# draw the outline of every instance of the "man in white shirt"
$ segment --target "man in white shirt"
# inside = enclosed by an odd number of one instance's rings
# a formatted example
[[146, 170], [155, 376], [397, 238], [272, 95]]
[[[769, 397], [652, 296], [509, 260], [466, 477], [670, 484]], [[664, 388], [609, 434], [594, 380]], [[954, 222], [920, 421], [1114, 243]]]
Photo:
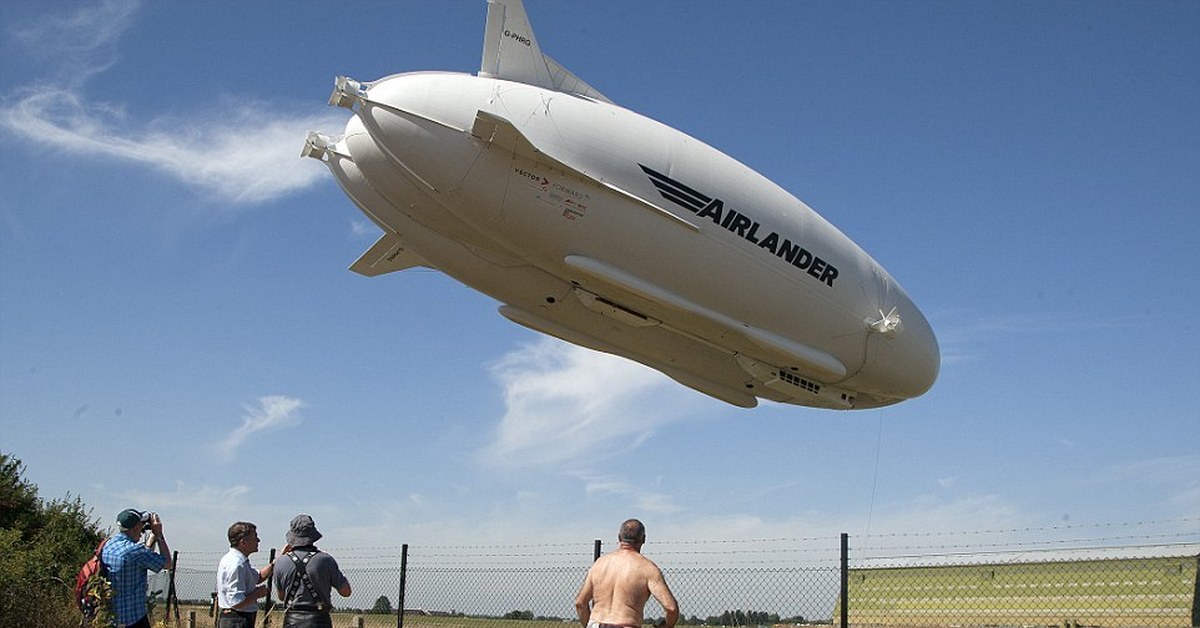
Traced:
[[[255, 524], [241, 521], [233, 523], [228, 530], [230, 550], [220, 561], [216, 576], [217, 600], [220, 611], [218, 628], [253, 628], [259, 604], [258, 600], [268, 595], [266, 581], [272, 573], [273, 563], [257, 571], [250, 564], [249, 555], [258, 551], [260, 542]], [[285, 547], [284, 552], [290, 551], [290, 547]]]

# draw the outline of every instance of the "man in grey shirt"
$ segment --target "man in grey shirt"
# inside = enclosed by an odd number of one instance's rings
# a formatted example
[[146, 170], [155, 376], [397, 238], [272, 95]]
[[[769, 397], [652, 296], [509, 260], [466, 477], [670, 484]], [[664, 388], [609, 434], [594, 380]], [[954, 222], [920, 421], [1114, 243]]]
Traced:
[[293, 549], [276, 561], [273, 577], [275, 592], [285, 608], [283, 628], [331, 628], [331, 590], [336, 590], [343, 598], [351, 595], [351, 586], [333, 557], [317, 548], [314, 543], [322, 537], [310, 515], [301, 514], [292, 519], [286, 541]]

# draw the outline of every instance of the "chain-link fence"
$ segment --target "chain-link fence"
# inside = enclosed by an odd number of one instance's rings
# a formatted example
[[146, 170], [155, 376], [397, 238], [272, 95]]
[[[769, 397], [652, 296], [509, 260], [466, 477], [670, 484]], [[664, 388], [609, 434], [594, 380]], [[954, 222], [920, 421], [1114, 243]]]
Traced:
[[[739, 541], [653, 542], [643, 552], [660, 565], [681, 607], [680, 625], [739, 627], [834, 625], [886, 627], [949, 626], [1112, 626], [1183, 627], [1200, 625], [1196, 588], [1200, 541], [1194, 532], [1185, 543], [1079, 549], [1022, 547], [974, 552], [875, 553], [854, 559], [848, 537]], [[487, 547], [473, 546], [330, 549], [354, 588], [350, 598], [335, 598], [334, 626], [429, 628], [544, 628], [576, 624], [573, 600], [597, 552], [613, 549], [596, 543]], [[173, 584], [165, 574], [152, 580], [152, 590], [162, 590], [154, 617], [206, 626], [215, 624], [212, 603], [218, 553], [181, 553], [174, 574], [172, 604], [165, 603]], [[281, 611], [260, 612], [259, 626], [282, 626]], [[647, 624], [663, 616], [661, 608], [652, 599], [645, 609]]]

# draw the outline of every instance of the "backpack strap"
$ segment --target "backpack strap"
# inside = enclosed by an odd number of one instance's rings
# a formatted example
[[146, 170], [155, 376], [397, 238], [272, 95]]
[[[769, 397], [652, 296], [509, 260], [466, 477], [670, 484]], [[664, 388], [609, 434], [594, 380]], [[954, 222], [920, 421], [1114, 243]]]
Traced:
[[313, 556], [319, 553], [319, 550], [314, 550], [302, 558], [297, 557], [294, 551], [286, 554], [292, 561], [295, 568], [291, 577], [285, 597], [285, 609], [291, 609], [296, 606], [299, 598], [299, 589], [301, 582], [316, 602], [317, 611], [322, 611], [327, 609], [332, 605], [320, 596], [307, 573], [306, 566]]
[[95, 578], [108, 580], [108, 567], [103, 560], [102, 553], [108, 540], [107, 536], [99, 544], [94, 552], [94, 556], [97, 566], [96, 571], [89, 575], [87, 579], [80, 581], [83, 570], [87, 569], [87, 564], [81, 570], [81, 574], [77, 576], [75, 596], [83, 616], [81, 626], [87, 626], [97, 611], [97, 605], [96, 600], [89, 596], [88, 590], [91, 580]]
[[108, 565], [104, 562], [102, 554], [103, 550], [109, 539], [107, 537], [102, 540], [95, 551], [95, 555], [99, 564], [98, 574], [103, 578], [108, 579], [109, 570]]

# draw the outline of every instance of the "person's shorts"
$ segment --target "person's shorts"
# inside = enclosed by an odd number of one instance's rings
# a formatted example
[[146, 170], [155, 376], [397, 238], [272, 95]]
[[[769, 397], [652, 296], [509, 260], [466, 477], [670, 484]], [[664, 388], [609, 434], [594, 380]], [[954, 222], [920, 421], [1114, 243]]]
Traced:
[[282, 626], [285, 628], [332, 628], [332, 622], [328, 611], [310, 611], [288, 610], [285, 614]]
[[254, 628], [256, 617], [256, 613], [252, 612], [243, 612], [230, 609], [223, 609], [220, 613], [218, 623], [218, 628]]
[[615, 624], [604, 623], [593, 620], [590, 620], [588, 624], [588, 628], [640, 628], [640, 626], [627, 626]]

